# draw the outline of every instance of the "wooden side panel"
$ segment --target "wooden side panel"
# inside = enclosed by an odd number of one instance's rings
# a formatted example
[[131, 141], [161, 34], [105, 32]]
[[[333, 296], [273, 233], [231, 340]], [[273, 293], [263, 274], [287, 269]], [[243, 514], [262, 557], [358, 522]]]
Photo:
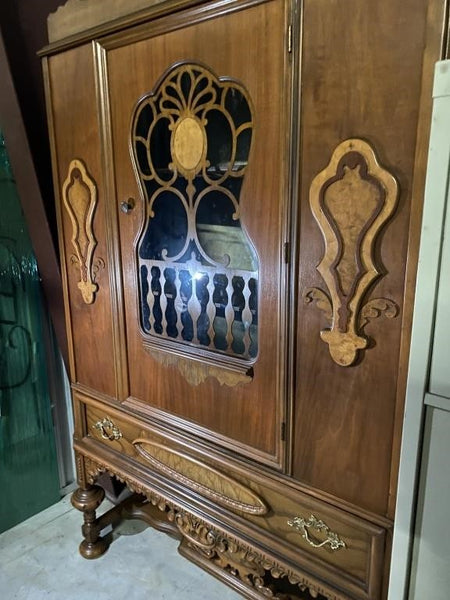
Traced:
[[114, 368], [110, 290], [105, 227], [105, 202], [101, 166], [101, 157], [92, 50], [91, 46], [87, 45], [49, 58], [49, 101], [52, 107], [53, 150], [56, 158], [55, 177], [58, 216], [60, 223], [60, 244], [63, 276], [65, 281], [66, 297], [66, 311], [71, 359], [71, 380], [112, 396], [116, 395]]
[[[117, 204], [131, 197], [136, 199], [136, 208], [128, 214], [119, 213], [131, 396], [145, 404], [191, 421], [218, 434], [252, 447], [257, 451], [279, 461], [282, 406], [282, 336], [283, 268], [281, 260], [283, 222], [282, 217], [286, 201], [285, 135], [284, 105], [285, 42], [284, 9], [282, 1], [274, 1], [149, 39], [107, 50], [107, 56], [117, 188]], [[260, 266], [259, 325], [259, 353], [254, 368], [254, 376], [250, 382], [231, 386], [221, 385], [216, 377], [209, 377], [197, 385], [190, 384], [176, 367], [161, 364], [145, 350], [140, 329], [135, 243], [143, 223], [144, 207], [130, 158], [129, 145], [130, 119], [138, 99], [152, 90], [158, 80], [172, 64], [186, 59], [205, 65], [220, 77], [232, 77], [245, 87], [254, 105], [254, 130], [251, 153], [241, 193], [241, 219], [258, 254]], [[195, 371], [196, 363], [191, 361], [190, 370]], [[243, 39], [247, 50], [243, 57]]]
[[[408, 234], [413, 185], [417, 127], [421, 94], [422, 60], [427, 22], [427, 3], [417, 0], [402, 2], [378, 2], [307, 0], [304, 4], [301, 117], [302, 121], [301, 159], [299, 300], [312, 288], [328, 290], [317, 268], [327, 250], [320, 229], [313, 216], [310, 205], [310, 189], [314, 178], [326, 168], [339, 144], [351, 138], [363, 139], [370, 145], [380, 164], [397, 181], [399, 197], [391, 219], [382, 226], [372, 244], [366, 259], [358, 257], [358, 250], [341, 247], [333, 267], [344, 272], [367, 271], [371, 259], [380, 275], [371, 285], [358, 306], [349, 304], [351, 311], [358, 311], [370, 300], [382, 298], [393, 302], [390, 320], [371, 312], [362, 332], [368, 343], [362, 343], [356, 361], [344, 366], [333, 360], [324, 339], [331, 334], [319, 332], [330, 329], [330, 311], [318, 310], [315, 302], [298, 303], [298, 346], [295, 422], [294, 475], [303, 482], [381, 514], [387, 511], [397, 392], [406, 263], [408, 256]], [[361, 240], [362, 222], [358, 223], [362, 196], [357, 193], [362, 181], [354, 181], [342, 196], [342, 203], [349, 196], [354, 204], [347, 213], [339, 209], [333, 225], [336, 235], [345, 246], [345, 239]], [[357, 232], [343, 231], [353, 219]], [[355, 166], [344, 165], [349, 176], [356, 174]], [[326, 308], [327, 300], [321, 297], [315, 299]], [[329, 186], [330, 201], [338, 206]], [[426, 86], [432, 83], [431, 71]]]

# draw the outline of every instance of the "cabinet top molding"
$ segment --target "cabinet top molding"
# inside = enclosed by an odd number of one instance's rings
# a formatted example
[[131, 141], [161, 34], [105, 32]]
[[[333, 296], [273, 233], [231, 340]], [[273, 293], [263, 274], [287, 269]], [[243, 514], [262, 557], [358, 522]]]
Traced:
[[68, 0], [65, 4], [59, 7], [54, 13], [50, 14], [47, 21], [49, 43], [56, 42], [68, 37], [109, 22], [149, 8], [167, 1], [168, 0]]

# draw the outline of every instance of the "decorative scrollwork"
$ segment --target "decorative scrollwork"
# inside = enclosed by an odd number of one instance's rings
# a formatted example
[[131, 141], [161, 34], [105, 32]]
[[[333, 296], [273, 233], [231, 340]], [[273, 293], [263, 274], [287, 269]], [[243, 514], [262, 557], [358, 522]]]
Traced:
[[318, 288], [309, 288], [304, 294], [304, 300], [305, 304], [309, 304], [315, 301], [316, 305], [324, 314], [327, 318], [331, 320], [333, 315], [333, 309], [331, 301], [327, 294]]
[[253, 590], [257, 590], [261, 595], [278, 600], [287, 600], [288, 596], [275, 590], [273, 586], [265, 582], [267, 574], [274, 580], [283, 578], [302, 592], [308, 591], [310, 597], [322, 600], [346, 600], [343, 596], [303, 573], [290, 568], [242, 541], [229, 535], [224, 531], [191, 514], [152, 490], [130, 474], [126, 474], [111, 464], [99, 463], [98, 459], [86, 456], [85, 463], [89, 483], [93, 483], [100, 473], [107, 472], [126, 484], [131, 491], [144, 495], [153, 505], [166, 514], [169, 521], [176, 523], [179, 531], [192, 551], [207, 559], [219, 569], [225, 571], [238, 579]]
[[145, 199], [145, 223], [138, 244], [137, 269], [140, 287], [141, 326], [146, 346], [192, 356], [194, 346], [203, 348], [202, 356], [214, 363], [218, 354], [231, 359], [236, 357], [248, 367], [255, 361], [258, 351], [258, 257], [240, 219], [240, 193], [250, 154], [253, 126], [252, 105], [249, 95], [241, 84], [228, 78], [219, 78], [204, 66], [193, 63], [179, 63], [168, 69], [153, 91], [140, 101], [134, 111], [131, 134], [132, 156], [138, 181]]
[[[314, 178], [310, 190], [310, 207], [324, 238], [325, 252], [317, 268], [328, 288], [330, 296], [318, 288], [309, 288], [304, 294], [305, 302], [311, 302], [313, 298], [331, 321], [331, 327], [321, 331], [321, 337], [329, 346], [330, 353], [334, 361], [341, 366], [350, 366], [357, 360], [358, 352], [367, 348], [369, 340], [361, 332], [369, 317], [373, 318], [384, 312], [389, 318], [397, 315], [393, 312], [394, 301], [385, 299], [377, 299], [363, 307], [363, 300], [368, 291], [382, 274], [381, 266], [375, 263], [374, 248], [380, 232], [395, 210], [398, 194], [398, 185], [394, 177], [379, 165], [375, 153], [368, 143], [359, 139], [348, 139], [337, 146], [328, 166]], [[387, 307], [383, 311], [382, 302]]]
[[100, 433], [102, 438], [111, 441], [116, 441], [122, 438], [123, 435], [118, 426], [114, 424], [112, 420], [108, 417], [101, 419], [93, 425], [92, 428], [98, 430]]
[[363, 329], [368, 322], [383, 315], [390, 319], [395, 318], [399, 312], [399, 306], [392, 300], [384, 298], [377, 298], [369, 301], [362, 308], [360, 314], [360, 328]]
[[80, 279], [78, 286], [85, 304], [90, 304], [94, 302], [98, 286], [95, 282], [96, 275], [100, 269], [105, 266], [103, 259], [97, 258], [94, 262], [93, 255], [97, 243], [93, 230], [93, 221], [97, 203], [97, 191], [95, 183], [81, 160], [75, 159], [70, 163], [67, 177], [63, 185], [62, 192], [63, 202], [72, 223], [72, 245], [75, 252], [70, 258], [72, 264], [76, 265], [80, 272]]
[[241, 384], [246, 384], [251, 382], [253, 377], [253, 369], [245, 366], [242, 370], [237, 368], [230, 370], [216, 365], [198, 361], [194, 361], [174, 354], [164, 353], [156, 349], [144, 342], [144, 349], [159, 363], [165, 366], [172, 366], [176, 367], [190, 385], [196, 386], [205, 381], [208, 377], [212, 377], [216, 379], [220, 385], [225, 385], [231, 387]]
[[200, 549], [209, 557], [211, 556], [217, 545], [217, 535], [211, 528], [201, 521], [189, 514], [181, 511], [176, 513], [174, 517], [174, 521], [183, 537], [191, 544]]
[[[302, 517], [296, 517], [287, 522], [288, 525], [299, 531], [308, 544], [315, 548], [321, 548], [325, 546], [329, 546], [331, 550], [335, 551], [341, 548], [346, 548], [345, 542], [339, 537], [337, 533], [331, 531], [327, 525], [322, 520], [318, 519], [315, 515], [311, 515], [307, 520]], [[325, 536], [326, 537], [322, 540], [315, 539], [309, 532], [310, 528]]]

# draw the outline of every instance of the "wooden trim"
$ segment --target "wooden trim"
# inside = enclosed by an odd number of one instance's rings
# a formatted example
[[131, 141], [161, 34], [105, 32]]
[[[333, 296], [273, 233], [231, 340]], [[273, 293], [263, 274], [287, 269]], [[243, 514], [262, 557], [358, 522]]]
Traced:
[[[42, 56], [59, 52], [92, 40], [102, 36], [125, 30], [136, 25], [156, 18], [160, 16], [165, 16], [182, 10], [204, 4], [208, 1], [206, 0], [166, 0], [145, 9], [105, 23], [66, 37], [59, 41], [52, 42], [39, 51], [37, 55]], [[240, 0], [219, 0], [217, 4], [226, 5], [231, 3], [233, 4]]]
[[71, 35], [74, 35], [104, 24], [114, 20], [137, 12], [163, 2], [165, 0], [102, 0], [102, 2], [98, 2], [83, 0], [67, 0], [65, 4], [49, 15], [47, 20], [49, 41], [55, 42]]
[[239, 11], [270, 2], [272, 0], [217, 0], [213, 2], [203, 0], [200, 4], [186, 3], [170, 10], [171, 3], [164, 4], [160, 13], [149, 14], [144, 22], [140, 21], [132, 28], [127, 27], [115, 32], [105, 31], [100, 44], [107, 50], [113, 49], [171, 32]]
[[54, 123], [51, 98], [52, 94], [48, 64], [48, 60], [45, 57], [42, 62], [47, 111], [47, 116], [51, 154], [56, 216], [58, 232], [58, 238], [60, 255], [64, 310], [65, 315], [67, 348], [67, 367], [69, 371], [69, 377], [71, 381], [76, 381], [76, 371], [70, 307], [68, 299], [68, 283], [63, 236], [60, 189], [59, 182], [58, 164], [56, 158], [55, 138]]
[[300, 212], [298, 196], [300, 172], [301, 108], [302, 91], [301, 89], [303, 48], [302, 44], [303, 28], [303, 0], [291, 0], [286, 26], [290, 28], [292, 51], [290, 55], [290, 67], [291, 71], [289, 85], [291, 89], [290, 118], [289, 129], [292, 133], [289, 151], [289, 161], [287, 166], [290, 173], [288, 196], [291, 202], [289, 223], [285, 230], [287, 243], [289, 244], [289, 253], [287, 259], [289, 263], [288, 277], [289, 283], [287, 288], [290, 292], [286, 295], [287, 333], [287, 377], [286, 388], [287, 392], [285, 421], [287, 425], [285, 448], [285, 471], [286, 475], [292, 475], [293, 464], [294, 418], [296, 384], [297, 336], [292, 332], [297, 332], [297, 313], [296, 309], [300, 259], [299, 252], [299, 230]]
[[119, 231], [117, 208], [114, 203], [116, 196], [116, 191], [114, 171], [111, 167], [114, 163], [108, 76], [107, 57], [104, 48], [93, 40], [92, 44], [93, 60], [95, 67], [95, 81], [97, 101], [97, 109], [99, 117], [101, 142], [101, 156], [106, 204], [106, 242], [109, 256], [113, 258], [115, 268], [110, 268], [109, 273], [111, 293], [111, 313], [112, 319], [111, 326], [113, 342], [116, 397], [123, 401], [129, 394], [128, 365], [126, 346], [125, 317], [124, 312], [123, 285], [120, 266], [121, 262], [120, 248], [118, 247]]
[[0, 95], [0, 110], [1, 124], [4, 134], [20, 200], [27, 224], [34, 252], [36, 256], [44, 293], [60, 349], [65, 363], [68, 364], [68, 353], [66, 332], [64, 319], [63, 296], [61, 278], [58, 261], [33, 162], [25, 128], [20, 109], [7, 57], [2, 35], [0, 35], [0, 81], [2, 81], [2, 91]]
[[108, 406], [108, 414], [117, 418], [125, 418], [130, 422], [138, 426], [145, 422], [147, 429], [177, 445], [189, 452], [193, 451], [206, 459], [213, 459], [220, 468], [226, 469], [231, 468], [237, 473], [257, 483], [271, 486], [278, 491], [280, 485], [286, 485], [290, 493], [299, 492], [338, 508], [366, 521], [389, 530], [392, 528], [392, 520], [352, 504], [341, 499], [301, 483], [262, 463], [256, 464], [254, 459], [234, 453], [230, 453], [223, 445], [216, 446], [212, 440], [204, 440], [196, 429], [184, 430], [176, 427], [183, 427], [183, 421], [175, 422], [176, 418], [172, 418], [168, 423], [167, 414], [160, 411], [160, 416], [140, 413], [134, 407], [119, 403], [115, 400], [91, 390], [80, 384], [74, 384], [72, 387], [75, 399], [92, 406], [104, 409]]
[[442, 26], [441, 54], [441, 59], [449, 59], [450, 57], [450, 4], [450, 0], [445, 0], [445, 5]]
[[[295, 306], [295, 300], [293, 294], [294, 287], [292, 283], [296, 276], [293, 263], [289, 254], [292, 244], [292, 224], [297, 203], [296, 198], [294, 180], [291, 169], [293, 157], [293, 135], [287, 135], [284, 142], [283, 155], [283, 170], [289, 173], [288, 177], [282, 179], [284, 201], [280, 203], [279, 214], [281, 223], [280, 232], [280, 238], [283, 242], [280, 248], [280, 282], [279, 289], [280, 299], [278, 320], [281, 332], [286, 343], [282, 345], [280, 339], [278, 350], [280, 379], [278, 388], [280, 399], [277, 405], [277, 423], [281, 430], [276, 439], [276, 452], [283, 472], [289, 474], [291, 470], [292, 430], [292, 417], [294, 401], [294, 390], [293, 379], [295, 356], [293, 352], [293, 341], [296, 337], [295, 330], [292, 326], [291, 318], [296, 312], [290, 308]], [[297, 105], [295, 101], [295, 79], [294, 62], [292, 58], [292, 54], [287, 51], [289, 43], [292, 47], [292, 22], [294, 18], [296, 0], [285, 1], [284, 13], [285, 50], [283, 67], [284, 77], [283, 108], [286, 116], [287, 131], [292, 131], [294, 115]]]

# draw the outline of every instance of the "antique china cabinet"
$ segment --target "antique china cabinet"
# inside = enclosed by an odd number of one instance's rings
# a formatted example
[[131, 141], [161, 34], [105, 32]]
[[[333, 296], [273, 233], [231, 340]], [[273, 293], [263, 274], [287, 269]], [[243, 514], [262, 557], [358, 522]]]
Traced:
[[[60, 238], [75, 424], [74, 444], [79, 485], [72, 503], [84, 513], [82, 556], [94, 559], [108, 548], [103, 529], [127, 515], [138, 516], [180, 539], [180, 552], [249, 598], [353, 600], [382, 600], [387, 594], [414, 284], [430, 122], [433, 64], [446, 54], [447, 9], [445, 0], [302, 0], [170, 0], [158, 4], [149, 0], [70, 0], [48, 19], [50, 43], [41, 53], [45, 79]], [[101, 517], [95, 515], [105, 493], [95, 482], [104, 471], [125, 483], [136, 494]]]

